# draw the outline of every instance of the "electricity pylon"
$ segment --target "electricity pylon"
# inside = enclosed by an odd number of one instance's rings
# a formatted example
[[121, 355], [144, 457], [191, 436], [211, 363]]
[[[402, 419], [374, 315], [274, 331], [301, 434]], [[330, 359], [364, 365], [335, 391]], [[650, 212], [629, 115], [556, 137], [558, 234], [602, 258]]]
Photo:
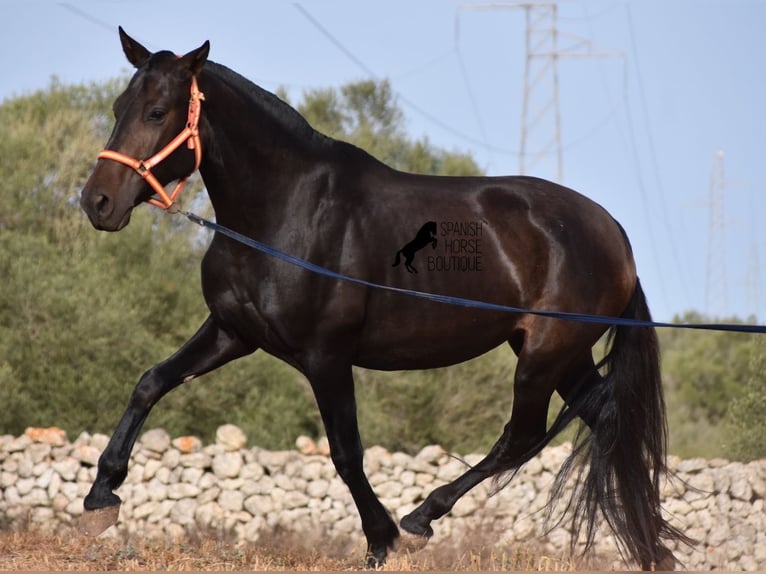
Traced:
[[558, 8], [556, 3], [512, 2], [500, 3], [462, 5], [459, 9], [482, 10], [508, 9], [523, 10], [525, 15], [525, 54], [524, 87], [521, 115], [521, 135], [519, 159], [519, 173], [524, 174], [535, 174], [553, 178], [559, 182], [563, 182], [563, 160], [561, 118], [559, 94], [558, 61], [563, 58], [588, 58], [623, 57], [618, 53], [597, 53], [593, 51], [591, 42], [578, 36], [560, 31], [558, 27]]

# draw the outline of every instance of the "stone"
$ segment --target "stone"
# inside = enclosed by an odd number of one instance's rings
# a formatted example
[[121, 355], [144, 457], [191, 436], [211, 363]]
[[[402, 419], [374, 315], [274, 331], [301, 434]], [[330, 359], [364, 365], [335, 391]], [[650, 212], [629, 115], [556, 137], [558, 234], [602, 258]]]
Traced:
[[154, 478], [148, 482], [147, 487], [147, 493], [150, 499], [154, 501], [161, 501], [166, 499], [167, 495], [167, 486], [160, 481], [156, 478]]
[[314, 461], [304, 464], [301, 469], [300, 477], [305, 480], [309, 482], [315, 481], [320, 479], [322, 475], [322, 463], [318, 461]]
[[16, 489], [22, 497], [30, 493], [35, 486], [35, 482], [34, 478], [27, 478], [19, 479], [16, 483]]
[[398, 480], [403, 487], [410, 487], [414, 485], [416, 476], [414, 472], [410, 470], [404, 470], [400, 475]]
[[224, 511], [231, 512], [240, 512], [243, 508], [244, 502], [244, 498], [243, 494], [237, 491], [225, 490], [220, 493], [218, 499], [218, 503]]
[[760, 467], [760, 473], [759, 468], [755, 463], [750, 463], [747, 467], [746, 473], [748, 477], [748, 482], [750, 483], [753, 494], [760, 499], [766, 498], [766, 469], [763, 464]]
[[148, 518], [148, 522], [153, 523], [158, 523], [169, 516], [170, 512], [175, 505], [176, 501], [166, 499], [161, 501], [156, 504], [153, 512]]
[[52, 448], [50, 444], [42, 443], [36, 443], [29, 446], [26, 450], [26, 456], [30, 458], [35, 465], [36, 465], [42, 462], [48, 462]]
[[750, 502], [753, 492], [751, 485], [746, 474], [742, 473], [732, 477], [732, 481], [729, 490], [732, 497], [746, 502]]
[[212, 501], [207, 503], [197, 506], [194, 512], [195, 521], [202, 526], [215, 528], [222, 525], [225, 513], [218, 503]]
[[701, 494], [708, 496], [713, 494], [715, 486], [714, 476], [709, 472], [699, 472], [691, 476], [688, 481], [689, 486], [696, 490], [700, 491]]
[[185, 498], [186, 499], [179, 500], [172, 508], [170, 512], [170, 518], [173, 523], [183, 526], [192, 526], [195, 522], [195, 514], [197, 503], [193, 499]]
[[64, 460], [53, 462], [52, 465], [53, 470], [60, 475], [63, 480], [67, 481], [71, 481], [75, 479], [80, 466], [79, 462], [76, 459], [68, 458]]
[[414, 458], [419, 461], [427, 463], [436, 463], [440, 458], [446, 454], [446, 453], [442, 447], [437, 445], [430, 445], [424, 447], [416, 454]]
[[320, 499], [324, 498], [328, 491], [329, 487], [329, 481], [322, 479], [315, 479], [317, 480], [310, 481], [307, 486], [307, 494], [310, 498], [315, 499]]
[[256, 481], [260, 479], [264, 476], [265, 472], [262, 466], [256, 462], [247, 462], [242, 468], [239, 475], [243, 480], [250, 481]]
[[357, 517], [353, 516], [347, 516], [338, 520], [334, 523], [333, 528], [336, 532], [344, 534], [350, 534], [356, 531], [359, 525]]
[[211, 466], [212, 462], [212, 458], [209, 454], [202, 451], [199, 451], [187, 454], [182, 454], [179, 464], [185, 467], [192, 467], [200, 469], [205, 469]]
[[166, 467], [172, 469], [176, 468], [180, 463], [181, 456], [181, 452], [174, 448], [166, 450], [162, 456], [161, 463]]
[[42, 443], [53, 446], [62, 446], [67, 443], [67, 436], [65, 431], [57, 427], [40, 428], [30, 427], [25, 430], [25, 435], [29, 437], [32, 441]]
[[677, 466], [677, 471], [681, 472], [690, 473], [698, 472], [707, 468], [707, 463], [705, 459], [699, 458], [693, 458], [680, 461]]
[[199, 482], [204, 473], [202, 469], [194, 467], [190, 467], [188, 468], [184, 468], [181, 474], [181, 481], [196, 486]]
[[146, 481], [150, 480], [155, 477], [160, 468], [162, 468], [162, 464], [160, 460], [154, 459], [148, 459], [144, 465], [144, 469], [142, 475], [142, 479]]
[[271, 497], [266, 495], [254, 495], [247, 498], [244, 503], [244, 507], [248, 512], [254, 516], [262, 516], [266, 515], [274, 510], [274, 503]]
[[173, 439], [171, 444], [179, 451], [184, 454], [198, 453], [202, 448], [202, 441], [198, 438], [194, 436], [183, 436]]
[[288, 509], [297, 508], [307, 506], [309, 499], [304, 493], [297, 490], [286, 492], [283, 501], [283, 506]]
[[198, 497], [197, 500], [199, 504], [203, 504], [217, 500], [221, 493], [221, 489], [216, 486], [205, 489]]
[[434, 480], [434, 476], [429, 473], [418, 472], [415, 476], [415, 486], [424, 487], [430, 485]]
[[546, 470], [554, 474], [557, 474], [562, 465], [571, 453], [571, 444], [564, 444], [560, 446], [544, 448], [538, 457], [544, 470]]
[[401, 493], [403, 488], [401, 482], [391, 481], [387, 481], [377, 485], [374, 489], [379, 498], [390, 499], [397, 498]]
[[255, 517], [240, 526], [239, 535], [240, 539], [244, 540], [250, 543], [258, 542], [261, 530], [265, 527], [265, 523], [263, 519], [259, 517]]
[[319, 438], [316, 444], [317, 448], [317, 454], [327, 457], [329, 457], [331, 453], [329, 442], [326, 436], [324, 436]]
[[243, 465], [242, 456], [237, 452], [225, 452], [214, 456], [212, 464], [212, 468], [215, 475], [220, 478], [233, 478], [238, 476]]
[[139, 441], [142, 446], [150, 451], [157, 453], [163, 453], [171, 446], [171, 439], [169, 434], [163, 429], [156, 428], [144, 432]]
[[235, 425], [229, 424], [219, 426], [216, 432], [216, 443], [223, 446], [226, 450], [235, 451], [242, 449], [246, 445], [247, 441], [246, 435], [240, 428]]
[[104, 450], [108, 444], [109, 440], [109, 436], [101, 433], [94, 433], [90, 438], [90, 445], [94, 447], [100, 451], [100, 452]]
[[31, 438], [25, 434], [19, 437], [14, 438], [11, 440], [5, 443], [4, 448], [5, 452], [9, 453], [20, 452], [25, 451], [33, 442]]
[[52, 480], [54, 473], [52, 468], [48, 467], [43, 473], [39, 475], [35, 482], [36, 486], [47, 490]]
[[311, 438], [305, 435], [300, 435], [296, 440], [295, 444], [298, 451], [299, 452], [304, 455], [312, 455], [317, 453], [317, 449], [316, 444]]
[[74, 458], [89, 466], [96, 466], [100, 457], [102, 450], [92, 445], [84, 445], [84, 444], [75, 447], [72, 454]]
[[289, 451], [267, 451], [263, 450], [258, 453], [258, 458], [257, 462], [260, 464], [272, 474], [277, 474], [289, 461], [293, 459], [296, 453]]
[[147, 501], [137, 505], [133, 510], [133, 519], [136, 520], [141, 520], [141, 519], [151, 515], [157, 505], [157, 502], [151, 502]]
[[168, 485], [167, 494], [168, 497], [175, 500], [187, 498], [193, 498], [197, 496], [201, 493], [201, 489], [194, 485], [187, 483], [176, 483]]

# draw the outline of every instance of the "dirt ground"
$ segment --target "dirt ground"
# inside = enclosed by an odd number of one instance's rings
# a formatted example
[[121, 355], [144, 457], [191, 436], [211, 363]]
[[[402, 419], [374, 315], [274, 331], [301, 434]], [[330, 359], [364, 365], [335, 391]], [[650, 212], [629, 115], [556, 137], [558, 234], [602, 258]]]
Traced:
[[[320, 548], [304, 548], [299, 540], [276, 536], [267, 541], [262, 540], [255, 544], [238, 544], [231, 541], [202, 537], [191, 537], [173, 542], [147, 541], [137, 537], [85, 538], [74, 531], [54, 534], [35, 531], [0, 531], [0, 571], [155, 571], [162, 570], [185, 571], [351, 571], [364, 569], [363, 547], [345, 555], [331, 545]], [[432, 546], [413, 554], [393, 553], [381, 571], [554, 571], [575, 570], [575, 564], [569, 560], [541, 556], [526, 548], [503, 547], [485, 548], [475, 536], [461, 548]]]

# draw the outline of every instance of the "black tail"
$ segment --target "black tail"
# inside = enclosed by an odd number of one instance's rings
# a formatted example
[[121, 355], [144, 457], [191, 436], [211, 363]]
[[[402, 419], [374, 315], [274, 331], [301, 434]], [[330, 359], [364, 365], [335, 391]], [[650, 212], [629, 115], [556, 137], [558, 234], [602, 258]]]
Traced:
[[[599, 366], [604, 372], [603, 382], [583, 389], [572, 405], [572, 410], [590, 423], [589, 433], [585, 425], [579, 430], [572, 454], [563, 466], [556, 480], [552, 497], [560, 495], [575, 465], [579, 465], [575, 492], [567, 508], [572, 512], [573, 548], [584, 527], [587, 551], [594, 543], [596, 521], [599, 510], [615, 534], [622, 554], [633, 559], [646, 569], [673, 565], [672, 553], [660, 542], [661, 538], [691, 542], [684, 534], [667, 523], [660, 513], [660, 476], [666, 471], [667, 429], [664, 398], [660, 374], [658, 340], [654, 328], [616, 326], [610, 332], [611, 348]], [[643, 320], [651, 320], [642, 287], [637, 283], [633, 297], [622, 317]]]
[[400, 261], [401, 250], [396, 252], [395, 260], [392, 266], [393, 267], [395, 267], [399, 265]]

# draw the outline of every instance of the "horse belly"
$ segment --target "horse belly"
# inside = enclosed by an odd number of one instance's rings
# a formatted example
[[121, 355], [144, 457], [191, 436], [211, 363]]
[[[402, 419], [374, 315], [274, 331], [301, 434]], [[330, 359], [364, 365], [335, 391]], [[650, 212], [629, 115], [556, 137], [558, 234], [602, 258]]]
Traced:
[[400, 307], [377, 321], [369, 321], [361, 336], [354, 364], [362, 367], [379, 370], [401, 370], [437, 368], [452, 365], [471, 359], [491, 350], [509, 339], [515, 325], [515, 316], [473, 309], [453, 308], [437, 303], [420, 301], [420, 310], [408, 312]]

